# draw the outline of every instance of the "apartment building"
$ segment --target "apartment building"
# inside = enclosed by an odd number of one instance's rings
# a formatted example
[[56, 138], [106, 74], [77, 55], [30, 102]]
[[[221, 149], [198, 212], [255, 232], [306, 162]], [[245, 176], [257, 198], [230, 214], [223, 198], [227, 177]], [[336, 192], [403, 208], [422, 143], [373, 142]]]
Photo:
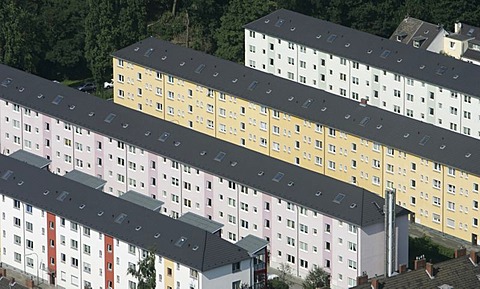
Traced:
[[137, 279], [127, 274], [128, 267], [136, 268], [138, 261], [145, 257], [150, 249], [155, 251], [156, 288], [174, 289], [187, 288], [193, 289], [208, 288], [240, 288], [240, 283], [251, 284], [253, 270], [251, 258], [245, 250], [201, 229], [157, 213], [68, 179], [5, 156], [0, 156], [1, 191], [0, 210], [1, 214], [0, 227], [2, 234], [0, 240], [1, 253], [0, 262], [32, 275], [44, 279], [60, 288], [124, 288], [133, 289], [137, 287]]
[[389, 39], [395, 41], [420, 49], [424, 49], [432, 52], [439, 53], [444, 50], [444, 37], [449, 34], [443, 27], [443, 26], [430, 23], [424, 21], [413, 17], [407, 16], [400, 23]]
[[[149, 38], [116, 52], [114, 56], [115, 92], [115, 102], [119, 104], [227, 141], [267, 155], [366, 189], [382, 196], [387, 188], [396, 188], [398, 203], [414, 213], [413, 220], [434, 229], [476, 244], [479, 233], [477, 216], [470, 213], [477, 212], [480, 172], [477, 164], [480, 160], [478, 140], [368, 105], [362, 105], [317, 89], [293, 82], [163, 41]], [[471, 111], [471, 116], [476, 120], [478, 112]]]
[[[304, 277], [313, 266], [320, 266], [332, 274], [332, 284], [336, 289], [355, 285], [356, 279], [364, 270], [371, 275], [384, 273], [384, 224], [383, 199], [363, 189], [267, 156], [148, 115], [92, 96], [6, 66], [0, 66], [1, 91], [0, 120], [1, 149], [6, 155], [21, 149], [51, 159], [50, 170], [60, 174], [76, 169], [104, 179], [106, 192], [119, 196], [130, 189], [164, 202], [161, 213], [176, 218], [190, 211], [225, 225], [221, 236], [234, 243], [251, 234], [270, 242], [270, 266], [277, 267], [282, 263], [290, 264], [296, 275]], [[407, 211], [397, 207], [396, 265], [406, 263], [408, 256], [408, 228]], [[11, 126], [15, 120], [22, 123]]]
[[362, 101], [385, 110], [476, 138], [480, 138], [480, 119], [478, 113], [480, 84], [476, 80], [474, 76], [480, 74], [480, 67], [438, 54], [325, 21], [283, 9], [280, 9], [245, 26], [245, 64], [250, 67], [335, 94], [356, 101]]

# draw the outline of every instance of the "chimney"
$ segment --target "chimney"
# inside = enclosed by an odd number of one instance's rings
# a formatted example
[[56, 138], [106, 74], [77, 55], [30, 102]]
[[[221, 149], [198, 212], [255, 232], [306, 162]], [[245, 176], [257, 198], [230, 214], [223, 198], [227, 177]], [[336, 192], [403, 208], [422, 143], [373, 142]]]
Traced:
[[462, 23], [457, 20], [454, 25], [454, 33], [459, 34], [460, 34], [462, 26]]
[[26, 282], [26, 287], [30, 289], [33, 289], [34, 287], [34, 283], [33, 279], [27, 279]]
[[399, 267], [399, 274], [405, 273], [407, 270], [407, 265], [405, 264], [401, 264]]
[[6, 268], [4, 268], [0, 267], [0, 279], [3, 275], [3, 277], [7, 277], [7, 272]]
[[12, 278], [9, 284], [12, 288], [16, 283], [15, 278]]
[[361, 276], [357, 276], [356, 280], [357, 285], [361, 285], [369, 283], [368, 282], [368, 275], [364, 272]]
[[373, 278], [371, 282], [371, 288], [374, 289], [380, 289], [380, 283], [378, 279], [374, 278]]
[[421, 257], [417, 257], [417, 258], [414, 262], [414, 270], [416, 270], [420, 269], [425, 268], [426, 264], [426, 261], [424, 257], [422, 255]]
[[362, 106], [366, 106], [368, 102], [368, 99], [366, 98], [361, 98], [360, 106], [361, 105]]
[[466, 248], [458, 248], [460, 249], [456, 249], [455, 252], [454, 257], [457, 258], [461, 257], [466, 256]]
[[475, 265], [473, 266], [478, 266], [478, 262], [477, 257], [478, 259], [476, 251], [472, 250], [470, 252], [470, 259], [469, 257], [470, 261]]
[[435, 274], [435, 270], [432, 263], [428, 262], [426, 264], [426, 271], [430, 278], [433, 279]]

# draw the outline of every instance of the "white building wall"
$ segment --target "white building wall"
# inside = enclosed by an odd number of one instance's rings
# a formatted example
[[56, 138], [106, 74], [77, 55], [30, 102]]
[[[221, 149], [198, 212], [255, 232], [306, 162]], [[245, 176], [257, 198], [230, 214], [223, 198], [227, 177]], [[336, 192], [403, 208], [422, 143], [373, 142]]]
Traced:
[[[43, 270], [43, 264], [48, 263], [46, 250], [49, 245], [46, 235], [46, 229], [47, 221], [45, 212], [35, 207], [27, 210], [25, 202], [14, 203], [14, 199], [2, 195], [0, 210], [1, 218], [0, 223], [2, 251], [0, 255], [0, 262], [36, 277], [38, 255], [39, 277], [48, 283], [47, 270]], [[56, 280], [58, 288], [83, 288], [89, 284], [94, 288], [105, 288], [105, 255], [105, 235], [99, 232], [56, 215], [56, 230], [55, 243], [57, 255], [56, 260], [57, 275]], [[250, 259], [241, 262], [241, 270], [233, 273], [231, 264], [201, 273], [197, 271], [198, 275], [192, 274], [191, 268], [173, 261], [173, 272], [175, 288], [190, 288], [191, 284], [195, 288], [230, 288], [232, 282], [240, 280], [244, 283], [250, 283], [252, 276]], [[129, 288], [129, 281], [136, 282], [135, 278], [127, 274], [128, 267], [138, 263], [146, 251], [134, 245], [130, 251], [131, 245], [118, 239], [113, 238], [113, 255], [114, 288]], [[164, 257], [156, 256], [157, 288], [165, 288], [164, 275]], [[33, 230], [28, 230], [26, 226], [27, 221], [32, 224]], [[19, 218], [20, 226], [14, 225], [14, 218]], [[30, 243], [26, 241], [33, 241], [33, 247], [29, 249]], [[27, 262], [27, 258], [33, 259]]]
[[[338, 239], [333, 219], [308, 211], [304, 217], [298, 206], [249, 188], [245, 191], [242, 185], [190, 168], [190, 172], [171, 160], [131, 146], [98, 134], [92, 131], [88, 134], [84, 129], [81, 136], [74, 129], [69, 130], [62, 121], [51, 120], [49, 130], [45, 135], [51, 134], [55, 138], [51, 142], [51, 152], [53, 156], [52, 170], [62, 173], [73, 168], [73, 156], [83, 161], [84, 166], [76, 168], [84, 171], [94, 173], [106, 180], [105, 191], [115, 195], [121, 194], [129, 189], [157, 198], [164, 202], [162, 213], [175, 218], [189, 211], [212, 219], [224, 225], [222, 232], [223, 238], [232, 242], [236, 242], [246, 235], [251, 234], [270, 241], [271, 259], [271, 266], [277, 267], [282, 263], [289, 263], [297, 276], [304, 276], [314, 266], [326, 267], [329, 262], [332, 276], [343, 275], [343, 282], [358, 273], [348, 268], [348, 261], [338, 262], [337, 252], [341, 252], [346, 245], [337, 244]], [[42, 127], [49, 119], [41, 115], [32, 121], [32, 125]], [[12, 138], [2, 141], [2, 148], [15, 148], [14, 141]], [[2, 110], [2, 114], [18, 117], [18, 113], [10, 109]], [[78, 152], [75, 146], [75, 139], [81, 140], [84, 151]], [[46, 157], [50, 150], [45, 149], [33, 152]], [[8, 124], [3, 116], [0, 122], [0, 129], [7, 128]], [[300, 231], [300, 224], [308, 226], [308, 234]], [[65, 138], [72, 138], [72, 146], [65, 145]], [[64, 155], [72, 155], [72, 163], [66, 162]], [[300, 242], [306, 243], [307, 250], [300, 250]], [[326, 223], [330, 224], [331, 232], [325, 232]], [[326, 242], [330, 242], [330, 250], [326, 250]], [[129, 179], [135, 180], [135, 186], [131, 185]], [[89, 170], [87, 163], [92, 163], [93, 168]], [[85, 153], [90, 145], [91, 154]], [[245, 204], [248, 204], [248, 212], [244, 210]], [[98, 159], [102, 159], [100, 166]]]
[[[14, 207], [14, 199], [7, 196], [3, 196], [0, 200], [0, 212], [1, 216], [0, 223], [0, 229], [1, 233], [0, 240], [0, 245], [1, 249], [0, 256], [0, 261], [19, 269], [37, 278], [37, 267], [39, 274], [38, 278], [46, 280], [48, 276], [42, 268], [47, 264], [46, 242], [47, 238], [45, 234], [46, 217], [44, 212], [25, 203], [21, 202], [15, 203], [19, 207]], [[20, 225], [16, 226], [14, 218], [18, 218]]]
[[[393, 72], [371, 67], [363, 63], [358, 63], [358, 69], [355, 61], [343, 58], [294, 43], [283, 40], [278, 44], [279, 39], [273, 36], [266, 35], [245, 29], [245, 65], [250, 66], [252, 60], [257, 64], [253, 68], [314, 87], [336, 95], [359, 101], [363, 98], [368, 99], [368, 104], [389, 111], [403, 115], [476, 138], [480, 138], [480, 114], [473, 104], [463, 101], [464, 94], [416, 79], [412, 79], [405, 75], [397, 75]], [[459, 112], [456, 116], [450, 113], [448, 102], [452, 93], [457, 93], [460, 102], [455, 105]], [[476, 122], [463, 122], [464, 111], [471, 112], [471, 116]], [[430, 91], [434, 92], [437, 99], [430, 101]], [[270, 65], [270, 55], [275, 55], [274, 65]], [[358, 85], [353, 84], [353, 77], [358, 78]], [[411, 101], [407, 94], [413, 95], [413, 101]], [[273, 51], [269, 48], [274, 42]], [[301, 68], [304, 61], [306, 69]], [[318, 71], [313, 70], [315, 64]], [[430, 108], [434, 108], [432, 115]], [[474, 102], [479, 102], [477, 97]], [[394, 57], [393, 53], [388, 57]], [[419, 68], [423, 65], [419, 62]], [[375, 81], [377, 75], [379, 81]], [[307, 79], [299, 78], [303, 76]], [[325, 81], [321, 81], [324, 76]], [[267, 63], [266, 67], [263, 63]]]
[[245, 260], [240, 263], [240, 271], [233, 273], [232, 270], [232, 265], [223, 266], [204, 272], [199, 278], [199, 285], [198, 289], [221, 288], [233, 288], [231, 284], [235, 282], [246, 283], [254, 283], [248, 280], [252, 280], [253, 273], [249, 270], [250, 266], [250, 260]]

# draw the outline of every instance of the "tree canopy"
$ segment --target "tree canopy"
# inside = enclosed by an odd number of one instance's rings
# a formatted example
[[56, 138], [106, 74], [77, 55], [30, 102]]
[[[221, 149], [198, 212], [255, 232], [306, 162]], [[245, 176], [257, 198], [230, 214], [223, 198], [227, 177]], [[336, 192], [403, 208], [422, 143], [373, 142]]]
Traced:
[[111, 53], [149, 35], [157, 37], [238, 62], [244, 62], [244, 43], [243, 26], [248, 23], [279, 8], [285, 8], [385, 37], [389, 37], [402, 19], [407, 16], [415, 17], [436, 24], [444, 25], [447, 30], [452, 30], [456, 20], [476, 26], [480, 26], [480, 7], [475, 1], [459, 0], [455, 1], [447, 0], [254, 0], [248, 1], [234, 0], [60, 0], [3, 0], [0, 10], [0, 62], [24, 70], [52, 79], [75, 79], [93, 77], [97, 83], [111, 78], [112, 68]]
[[147, 256], [141, 260], [139, 260], [137, 264], [138, 268], [130, 267], [127, 272], [130, 276], [131, 275], [137, 279], [137, 289], [156, 289], [156, 282], [155, 255], [154, 251], [150, 250], [147, 254]]

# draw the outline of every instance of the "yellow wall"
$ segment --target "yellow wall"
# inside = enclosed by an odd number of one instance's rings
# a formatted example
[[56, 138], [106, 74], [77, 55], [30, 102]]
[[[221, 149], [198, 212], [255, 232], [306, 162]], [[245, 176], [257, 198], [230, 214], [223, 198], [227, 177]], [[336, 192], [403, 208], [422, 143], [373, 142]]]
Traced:
[[[165, 258], [164, 259], [164, 269], [163, 278], [165, 286], [164, 288], [167, 289], [170, 287], [171, 289], [175, 288], [175, 275], [174, 275], [176, 270], [174, 262]], [[168, 275], [168, 268], [172, 269], [171, 270], [171, 276]]]
[[[469, 241], [472, 233], [480, 235], [480, 230], [472, 225], [474, 214], [473, 201], [478, 199], [478, 192], [473, 192], [474, 183], [480, 184], [480, 177], [456, 171], [454, 176], [448, 176], [448, 167], [440, 164], [440, 172], [434, 169], [435, 163], [398, 150], [393, 150], [380, 144], [340, 131], [335, 131], [333, 136], [330, 128], [232, 96], [216, 91], [209, 96], [208, 89], [175, 77], [173, 83], [167, 83], [168, 75], [162, 74], [162, 79], [157, 79], [157, 73], [136, 65], [124, 63], [123, 68], [117, 65], [118, 61], [114, 59], [114, 68], [115, 88], [114, 99], [116, 103], [138, 110], [138, 103], [145, 103], [147, 99], [162, 102], [163, 111], [156, 110], [155, 106], [143, 105], [142, 110], [146, 113], [168, 120], [186, 127], [191, 127], [189, 120], [193, 122], [193, 129], [238, 145], [244, 140], [244, 146], [248, 148], [294, 164], [298, 161], [300, 166], [351, 184], [354, 176], [357, 185], [383, 196], [388, 184], [397, 190], [397, 203], [413, 211], [419, 223]], [[446, 218], [455, 219], [455, 230], [446, 226]], [[138, 87], [153, 87], [144, 91], [141, 97], [137, 94]], [[455, 184], [455, 194], [447, 192], [448, 184]], [[448, 201], [455, 202], [455, 211], [447, 210]], [[215, 122], [214, 129], [207, 128], [207, 119]], [[156, 96], [156, 87], [162, 87], [163, 96]], [[175, 112], [173, 116], [165, 112], [168, 107], [174, 108]], [[118, 97], [118, 89], [125, 90], [125, 98]], [[434, 179], [441, 182], [440, 188], [433, 188]], [[440, 222], [433, 222], [433, 214], [439, 214]], [[123, 74], [125, 78], [123, 83], [118, 82], [118, 74]], [[440, 198], [440, 205], [435, 205], [433, 201], [434, 197]], [[174, 99], [168, 99], [168, 90], [174, 93]], [[149, 75], [142, 76], [142, 81], [138, 80], [137, 72]], [[329, 168], [330, 161], [335, 163], [335, 170]], [[321, 165], [315, 162], [316, 157], [321, 158]], [[261, 138], [267, 141], [266, 146], [262, 146]], [[127, 83], [127, 78], [134, 79], [134, 83]], [[134, 99], [128, 99], [127, 95], [134, 95]], [[379, 179], [377, 184], [373, 183], [374, 178]], [[206, 108], [211, 104], [211, 112]], [[274, 149], [274, 145], [278, 145], [278, 151]], [[224, 124], [225, 132], [220, 131]], [[189, 105], [193, 111], [189, 113]], [[416, 168], [412, 170], [412, 162]], [[190, 98], [189, 90], [193, 91]]]
[[[468, 46], [467, 41], [462, 41], [451, 38], [447, 36], [445, 37], [444, 38], [444, 47], [443, 51], [448, 55], [449, 55], [458, 59], [460, 59], [464, 52], [464, 48], [466, 44]], [[454, 43], [454, 47], [452, 49], [451, 47], [451, 43]]]

